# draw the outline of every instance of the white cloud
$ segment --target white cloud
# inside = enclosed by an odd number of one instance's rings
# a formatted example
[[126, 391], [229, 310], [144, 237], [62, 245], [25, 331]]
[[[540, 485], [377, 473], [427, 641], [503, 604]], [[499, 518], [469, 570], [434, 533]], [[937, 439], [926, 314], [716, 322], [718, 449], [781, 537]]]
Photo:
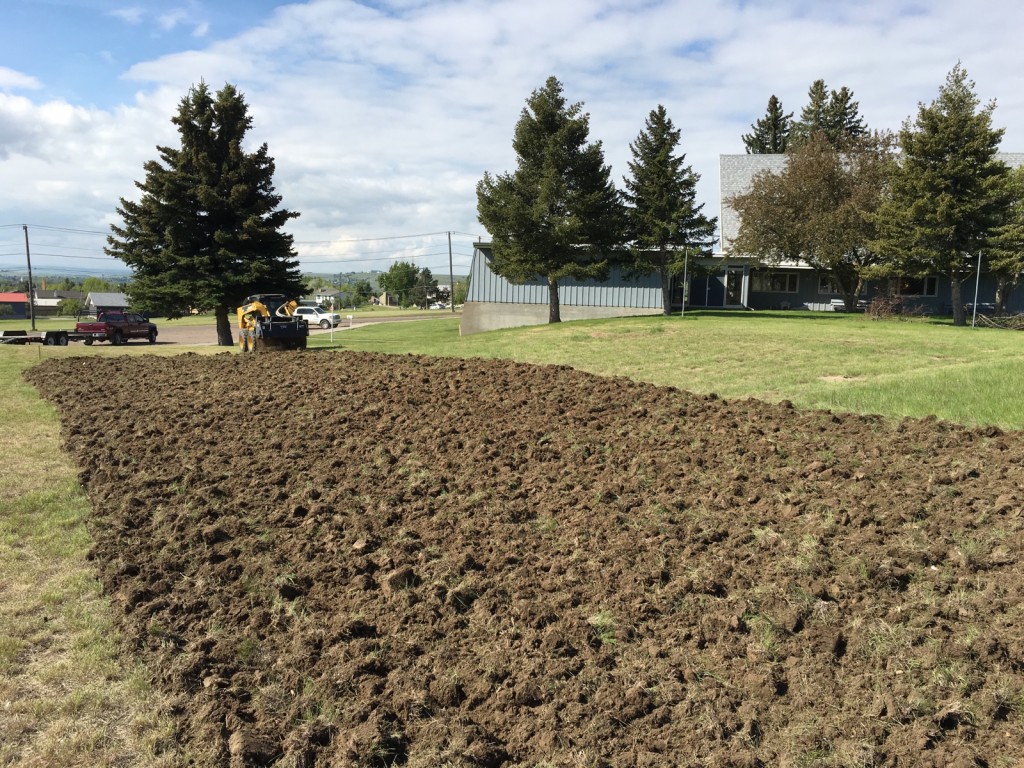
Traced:
[[145, 12], [141, 7], [133, 6], [111, 10], [107, 14], [114, 17], [126, 23], [133, 25], [137, 25], [141, 23]]
[[170, 12], [162, 14], [157, 17], [157, 21], [160, 27], [166, 31], [171, 31], [179, 24], [188, 19], [188, 13], [183, 9], [176, 9]]
[[12, 90], [16, 89], [33, 90], [41, 88], [41, 83], [34, 77], [0, 65], [0, 90]]
[[[741, 137], [764, 112], [769, 95], [778, 95], [786, 110], [800, 114], [811, 81], [823, 77], [831, 88], [850, 87], [870, 127], [894, 129], [923, 102], [932, 100], [956, 60], [962, 60], [984, 101], [1001, 96], [995, 124], [1008, 127], [1004, 149], [1024, 149], [1024, 105], [1013, 98], [1024, 86], [1024, 51], [1014, 38], [1024, 11], [1004, 8], [997, 11], [955, 0], [928, 2], [879, 0], [853, 4], [721, 0], [697, 4], [683, 0], [450, 0], [380, 3], [378, 9], [360, 3], [318, 0], [281, 6], [264, 22], [228, 39], [210, 38], [209, 28], [181, 10], [165, 14], [166, 29], [190, 22], [203, 47], [133, 64], [123, 75], [140, 89], [135, 102], [107, 112], [12, 100], [0, 101], [0, 146], [16, 147], [0, 158], [1, 176], [30, 180], [45, 165], [50, 181], [68, 181], [45, 206], [42, 191], [23, 198], [0, 191], [0, 210], [23, 210], [39, 200], [38, 215], [103, 221], [142, 174], [142, 163], [155, 157], [155, 144], [177, 142], [170, 119], [190, 86], [204, 79], [215, 89], [230, 81], [244, 92], [253, 116], [252, 143], [267, 142], [277, 164], [277, 186], [286, 206], [303, 214], [289, 226], [299, 242], [372, 237], [445, 230], [482, 233], [475, 211], [475, 184], [485, 170], [500, 172], [513, 169], [512, 133], [527, 97], [552, 74], [560, 78], [570, 101], [583, 101], [591, 119], [591, 139], [601, 140], [617, 184], [627, 171], [628, 146], [659, 102], [682, 132], [682, 152], [702, 177], [698, 191], [709, 213], [718, 214], [718, 155], [743, 152]], [[352, 246], [299, 246], [303, 255], [353, 252]]]

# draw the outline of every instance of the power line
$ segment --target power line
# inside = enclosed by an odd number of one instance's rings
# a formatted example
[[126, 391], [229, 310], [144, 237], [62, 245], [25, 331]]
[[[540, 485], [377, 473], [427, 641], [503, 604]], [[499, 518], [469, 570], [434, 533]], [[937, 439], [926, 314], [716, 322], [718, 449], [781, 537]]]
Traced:
[[[309, 241], [294, 241], [294, 244], [308, 245], [386, 241], [452, 235], [456, 235], [474, 238], [481, 238], [480, 234], [444, 230], [424, 233], [396, 235]], [[109, 236], [111, 232], [59, 226], [36, 224], [0, 224], [0, 229], [9, 228], [20, 228], [26, 226], [34, 229], [81, 234]]]
[[[309, 241], [295, 241], [295, 244], [312, 245], [321, 244], [347, 243], [381, 241], [407, 239], [448, 235], [449, 231], [444, 231], [416, 234], [375, 237], [344, 239]], [[451, 232], [451, 234], [458, 234], [473, 237], [479, 236], [466, 233], [461, 233]]]
[[[86, 234], [107, 236], [111, 233], [108, 231], [99, 231], [43, 225], [33, 224], [26, 225], [15, 225], [18, 226], [27, 226], [34, 229], [40, 229], [50, 231], [55, 231], [80, 234]], [[11, 225], [3, 225], [7, 226]]]
[[68, 250], [83, 250], [96, 252], [95, 246], [91, 246], [87, 247], [83, 246], [73, 246], [60, 243], [53, 243], [44, 241], [44, 242], [39, 243], [41, 247], [53, 247]]
[[[326, 264], [356, 262], [380, 262], [402, 260], [409, 260], [447, 256], [447, 251], [438, 251], [429, 253], [413, 254], [406, 252], [398, 252], [394, 255], [386, 256], [361, 256], [357, 254], [335, 258], [329, 257], [304, 257], [300, 260], [306, 264]], [[454, 252], [461, 257], [471, 257], [472, 254], [464, 252]]]
[[[462, 259], [470, 260], [472, 253], [463, 247], [453, 251], [449, 245], [446, 250], [443, 243], [436, 241], [417, 246], [400, 247], [384, 250], [370, 250], [342, 255], [312, 254], [295, 256], [303, 269], [327, 268], [333, 271], [366, 264], [394, 262], [404, 260], [415, 262], [454, 254]], [[293, 241], [293, 245], [304, 246], [379, 243], [386, 243], [404, 240], [445, 237], [450, 241], [451, 235], [478, 239], [480, 235], [445, 230], [423, 233], [313, 241]], [[37, 250], [35, 254], [41, 257], [71, 260], [104, 261], [115, 271], [123, 262], [115, 256], [70, 254], [71, 250], [96, 252], [94, 247], [76, 246], [55, 242], [43, 242], [40, 247], [54, 249], [46, 251]], [[72, 235], [109, 236], [109, 231], [39, 224], [13, 224], [0, 224], [0, 231], [11, 229], [31, 229], [54, 233], [66, 233]], [[95, 271], [84, 265], [80, 268], [51, 266], [40, 267], [50, 273], [82, 274]], [[18, 257], [22, 255], [18, 249], [0, 253], [0, 257]], [[20, 267], [0, 267], [0, 272], [18, 272]], [[14, 242], [0, 243], [0, 247], [17, 248]], [[447, 264], [430, 269], [445, 271]], [[458, 264], [460, 270], [468, 270], [468, 264]], [[415, 252], [417, 247], [423, 248], [422, 252]]]
[[[115, 269], [111, 270], [84, 267], [62, 266], [55, 266], [47, 264], [34, 265], [34, 271], [43, 273], [60, 272], [75, 274], [111, 274], [115, 273], [122, 274], [126, 274], [126, 270]], [[25, 265], [15, 266], [0, 265], [0, 272], [26, 273], [26, 267]]]
[[38, 255], [59, 258], [79, 260], [91, 260], [114, 261], [120, 261], [114, 257], [97, 256], [71, 255], [67, 254], [43, 252], [39, 251]]

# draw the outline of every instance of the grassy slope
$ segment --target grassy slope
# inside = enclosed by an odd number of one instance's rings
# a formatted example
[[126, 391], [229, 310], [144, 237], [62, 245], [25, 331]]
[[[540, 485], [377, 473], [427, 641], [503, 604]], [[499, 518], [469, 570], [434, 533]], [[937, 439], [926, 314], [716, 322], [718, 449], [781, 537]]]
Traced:
[[[1024, 428], [1024, 407], [1015, 390], [1024, 373], [1024, 337], [1015, 332], [959, 329], [926, 323], [877, 322], [845, 315], [689, 313], [687, 317], [657, 317], [571, 323], [459, 337], [457, 319], [441, 316], [430, 322], [381, 324], [335, 334], [335, 347], [433, 355], [503, 357], [539, 363], [565, 364], [605, 375], [620, 375], [724, 396], [788, 399], [800, 406], [922, 416], [934, 413], [949, 420]], [[5, 393], [5, 425], [0, 437], [4, 473], [0, 474], [0, 638], [0, 766], [177, 765], [185, 759], [170, 748], [170, 723], [159, 715], [166, 707], [146, 685], [146, 673], [120, 657], [109, 610], [85, 558], [91, 543], [82, 522], [89, 505], [60, 447], [55, 412], [21, 381], [21, 370], [49, 355], [179, 353], [190, 348], [49, 348], [34, 346], [0, 348], [0, 383]], [[328, 336], [317, 336], [311, 346], [329, 346]], [[203, 347], [192, 351], [221, 353], [220, 347]]]
[[[991, 329], [967, 329], [926, 322], [873, 321], [867, 317], [825, 313], [726, 313], [692, 312], [686, 316], [633, 318], [569, 323], [459, 337], [457, 320], [409, 324], [382, 324], [348, 331], [335, 341], [348, 348], [458, 356], [506, 357], [527, 362], [569, 365], [603, 375], [619, 375], [703, 393], [715, 392], [723, 397], [753, 397], [775, 401], [787, 399], [800, 407], [876, 413], [894, 417], [931, 415], [965, 424], [992, 424], [1011, 429], [1024, 429], [1024, 402], [1016, 395], [1024, 370], [1024, 336], [1016, 332]], [[312, 343], [327, 344], [322, 337]]]

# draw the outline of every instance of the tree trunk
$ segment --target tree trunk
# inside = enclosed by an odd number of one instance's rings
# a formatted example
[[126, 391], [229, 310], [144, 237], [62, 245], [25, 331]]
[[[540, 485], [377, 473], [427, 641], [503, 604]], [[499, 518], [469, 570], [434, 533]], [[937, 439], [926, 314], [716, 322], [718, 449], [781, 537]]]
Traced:
[[1001, 316], [1006, 314], [1011, 294], [1016, 286], [1014, 282], [1003, 277], [997, 277], [995, 296], [995, 314]]
[[845, 311], [851, 313], [858, 311], [858, 298], [862, 293], [864, 286], [864, 282], [862, 278], [858, 276], [852, 280], [852, 285], [848, 287], [844, 293], [844, 303]]
[[549, 300], [549, 323], [557, 323], [561, 322], [560, 315], [560, 310], [558, 284], [557, 279], [548, 276]]
[[671, 276], [666, 261], [666, 255], [663, 248], [662, 256], [662, 260], [660, 268], [662, 287], [663, 315], [668, 317], [671, 313]]
[[215, 310], [217, 337], [217, 342], [219, 346], [233, 346], [234, 342], [230, 320], [229, 319], [228, 308], [223, 306], [218, 306]]
[[962, 284], [960, 279], [956, 276], [951, 276], [951, 301], [953, 314], [954, 326], [966, 326], [966, 316], [961, 291]]

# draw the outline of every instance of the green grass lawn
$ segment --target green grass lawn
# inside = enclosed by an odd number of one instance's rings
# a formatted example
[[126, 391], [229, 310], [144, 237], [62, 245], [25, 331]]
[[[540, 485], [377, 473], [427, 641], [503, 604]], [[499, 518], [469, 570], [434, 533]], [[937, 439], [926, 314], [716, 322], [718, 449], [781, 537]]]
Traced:
[[[499, 357], [544, 364], [565, 364], [602, 375], [622, 376], [725, 397], [789, 400], [800, 407], [883, 414], [893, 417], [934, 415], [950, 421], [1024, 429], [1024, 402], [1016, 395], [1024, 372], [1024, 333], [986, 328], [957, 328], [939, 321], [876, 321], [862, 315], [798, 312], [755, 313], [691, 311], [684, 316], [628, 318], [535, 326], [460, 337], [457, 319], [439, 319], [433, 322], [385, 324], [353, 329], [335, 337], [335, 346], [354, 349], [447, 356]], [[310, 345], [329, 345], [328, 340], [318, 337]]]

